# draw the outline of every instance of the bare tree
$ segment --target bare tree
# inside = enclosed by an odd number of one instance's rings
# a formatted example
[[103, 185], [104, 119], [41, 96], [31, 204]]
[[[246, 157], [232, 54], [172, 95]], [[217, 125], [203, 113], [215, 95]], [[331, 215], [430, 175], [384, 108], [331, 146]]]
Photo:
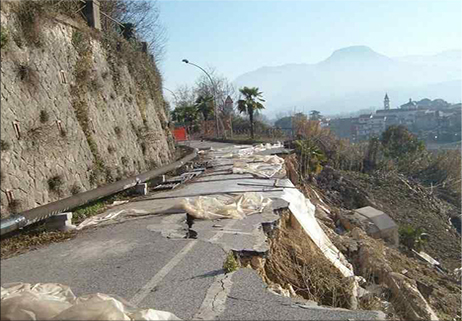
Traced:
[[[232, 101], [237, 101], [237, 93], [236, 89], [232, 83], [224, 76], [218, 74], [214, 68], [207, 68], [207, 72], [211, 77], [213, 81], [213, 85], [207, 75], [203, 74], [197, 79], [195, 86], [196, 87], [195, 91], [198, 96], [204, 96], [202, 97], [212, 96], [216, 99], [216, 103], [220, 106], [224, 105], [225, 100], [229, 96], [234, 100]], [[214, 84], [216, 88], [212, 88]]]
[[[165, 27], [162, 24], [160, 18], [160, 10], [157, 1], [139, 0], [107, 0], [101, 2], [101, 11], [111, 17], [125, 24], [132, 24], [137, 37], [148, 43], [148, 49], [153, 55], [156, 63], [161, 63], [165, 57], [166, 51], [166, 47], [168, 39]], [[114, 25], [112, 21], [107, 18], [103, 18], [103, 28], [107, 30], [112, 29]]]
[[175, 99], [175, 108], [178, 108], [192, 106], [195, 104], [196, 95], [193, 89], [187, 85], [179, 85], [175, 91], [175, 95], [177, 99]]

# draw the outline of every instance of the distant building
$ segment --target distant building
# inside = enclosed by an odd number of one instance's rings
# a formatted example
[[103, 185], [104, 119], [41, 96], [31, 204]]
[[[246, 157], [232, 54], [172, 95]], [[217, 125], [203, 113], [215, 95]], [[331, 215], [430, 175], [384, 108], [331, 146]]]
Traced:
[[389, 110], [390, 108], [390, 102], [387, 92], [384, 99], [384, 108], [385, 110]]
[[404, 104], [400, 106], [400, 109], [407, 110], [413, 110], [417, 109], [417, 104], [414, 102], [413, 102], [411, 98], [410, 98], [408, 103]]
[[386, 121], [387, 117], [385, 116], [379, 115], [375, 115], [369, 120], [370, 125], [369, 138], [372, 137], [377, 137], [381, 135], [386, 129]]
[[438, 123], [439, 114], [438, 111], [426, 110], [423, 110], [419, 111], [415, 114], [415, 118], [414, 129], [417, 130], [430, 130], [434, 128]]
[[389, 127], [395, 125], [403, 125], [423, 139], [428, 140], [430, 136], [439, 141], [455, 141], [460, 140], [462, 104], [458, 104], [452, 105], [441, 99], [432, 100], [425, 98], [417, 102], [411, 100], [397, 108], [390, 109], [390, 100], [387, 92], [384, 99], [384, 108], [375, 112], [375, 114], [363, 114], [356, 118], [334, 119], [330, 121], [330, 127], [332, 131], [342, 138], [349, 138], [355, 141], [367, 140], [373, 137], [378, 137]]
[[343, 138], [352, 138], [355, 134], [358, 121], [358, 118], [337, 118], [339, 119], [334, 119], [330, 120], [330, 130], [338, 136], [338, 137]]
[[228, 95], [224, 103], [224, 107], [223, 110], [226, 114], [230, 114], [233, 113], [234, 109], [233, 107], [234, 103], [231, 97]]

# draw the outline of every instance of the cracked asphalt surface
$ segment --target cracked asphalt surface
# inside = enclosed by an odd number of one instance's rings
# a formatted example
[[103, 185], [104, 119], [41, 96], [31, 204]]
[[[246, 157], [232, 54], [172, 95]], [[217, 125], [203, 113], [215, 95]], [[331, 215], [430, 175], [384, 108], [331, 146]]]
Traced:
[[[198, 233], [198, 240], [178, 238], [185, 232], [185, 214], [151, 215], [133, 219], [122, 218], [115, 224], [104, 224], [98, 227], [85, 229], [75, 238], [66, 242], [54, 244], [8, 259], [1, 261], [1, 284], [13, 282], [42, 283], [61, 283], [70, 286], [77, 296], [99, 292], [117, 296], [127, 301], [134, 300], [139, 307], [152, 308], [171, 312], [183, 319], [202, 318], [214, 318], [222, 320], [349, 320], [378, 320], [384, 317], [380, 313], [371, 311], [353, 311], [313, 307], [309, 308], [296, 306], [297, 300], [278, 296], [268, 291], [256, 272], [250, 269], [241, 269], [225, 276], [222, 265], [230, 249], [261, 249], [265, 247], [261, 223], [276, 219], [273, 213], [256, 214], [242, 221], [223, 220], [219, 222], [207, 221], [196, 222], [193, 227]], [[110, 209], [108, 213], [124, 209], [130, 213], [151, 213], [166, 207], [168, 200], [146, 200], [131, 203]], [[190, 193], [210, 184], [187, 184], [177, 191], [161, 193], [165, 195], [180, 195]], [[219, 148], [229, 146], [221, 143], [211, 143], [191, 142], [194, 147], [198, 146]], [[218, 225], [226, 229], [229, 223], [229, 232], [224, 232]], [[174, 233], [161, 233], [170, 228]], [[241, 177], [248, 178], [248, 174]]]

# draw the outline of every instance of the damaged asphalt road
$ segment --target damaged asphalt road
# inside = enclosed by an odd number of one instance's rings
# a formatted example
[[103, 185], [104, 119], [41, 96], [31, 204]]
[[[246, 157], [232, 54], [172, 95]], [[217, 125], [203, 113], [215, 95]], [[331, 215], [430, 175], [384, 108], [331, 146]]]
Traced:
[[[184, 239], [188, 230], [185, 214], [145, 215], [165, 211], [179, 198], [211, 189], [223, 193], [239, 190], [261, 190], [261, 187], [236, 185], [243, 182], [260, 182], [247, 174], [231, 175], [223, 172], [225, 167], [221, 166], [216, 174], [210, 173], [197, 180], [211, 180], [207, 183], [187, 184], [175, 190], [150, 195], [138, 202], [131, 202], [111, 209], [108, 213], [122, 210], [126, 212], [115, 220], [121, 224], [104, 223], [98, 226], [82, 230], [75, 239], [51, 245], [8, 259], [1, 261], [1, 283], [19, 282], [36, 283], [61, 283], [70, 286], [76, 295], [100, 292], [118, 296], [139, 307], [151, 308], [171, 312], [183, 319], [243, 319], [285, 320], [289, 319], [328, 320], [379, 320], [384, 318], [383, 313], [374, 311], [351, 311], [339, 309], [297, 305], [301, 300], [278, 296], [268, 290], [256, 271], [246, 268], [224, 275], [223, 265], [229, 250], [265, 252], [268, 248], [262, 223], [270, 224], [279, 218], [270, 210], [252, 215], [243, 220], [195, 221], [191, 228], [197, 233], [197, 239]], [[224, 178], [237, 178], [220, 182]], [[207, 143], [196, 143], [202, 146]], [[272, 180], [263, 180], [267, 183]]]

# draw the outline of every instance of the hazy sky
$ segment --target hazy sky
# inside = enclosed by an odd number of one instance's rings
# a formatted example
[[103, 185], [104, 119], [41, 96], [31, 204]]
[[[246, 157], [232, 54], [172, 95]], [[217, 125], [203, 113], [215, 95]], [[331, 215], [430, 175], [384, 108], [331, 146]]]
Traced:
[[433, 54], [450, 49], [461, 49], [462, 45], [462, 0], [441, 1], [419, 0], [408, 1], [388, 0], [348, 1], [344, 0], [330, 1], [301, 0], [297, 1], [218, 0], [200, 1], [186, 0], [180, 1], [160, 0], [161, 18], [167, 29], [169, 37], [167, 56], [161, 67], [165, 79], [164, 86], [172, 90], [181, 84], [192, 84], [201, 73], [199, 69], [180, 62], [184, 57], [203, 67], [211, 66], [231, 80], [242, 74], [264, 66], [272, 66], [290, 63], [316, 63], [328, 57], [334, 50], [353, 45], [365, 45], [380, 53], [390, 56], [398, 56], [420, 54]]

